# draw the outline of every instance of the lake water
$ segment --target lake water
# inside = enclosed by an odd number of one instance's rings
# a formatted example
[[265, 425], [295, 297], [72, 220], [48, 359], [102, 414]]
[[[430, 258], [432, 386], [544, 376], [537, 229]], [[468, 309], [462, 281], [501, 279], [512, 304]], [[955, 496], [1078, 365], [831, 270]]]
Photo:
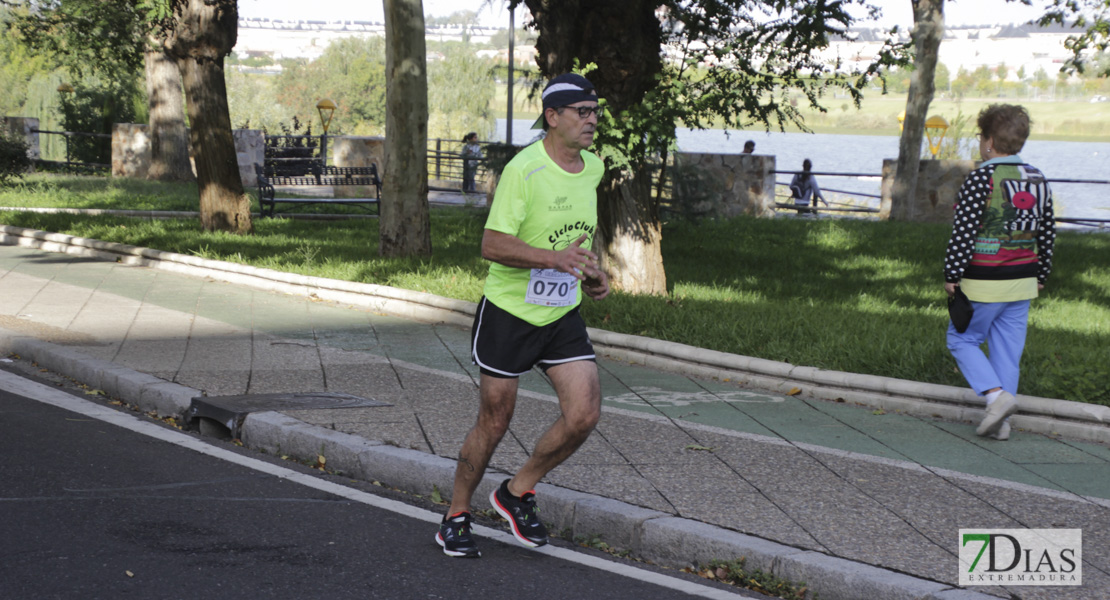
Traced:
[[[887, 136], [788, 133], [756, 131], [727, 133], [721, 130], [701, 130], [679, 129], [677, 137], [679, 149], [686, 152], [739, 154], [746, 139], [756, 141], [756, 154], [774, 154], [778, 170], [800, 170], [803, 159], [808, 158], [813, 162], [813, 171], [863, 174], [871, 177], [820, 177], [821, 188], [879, 196], [882, 159], [897, 159], [899, 137]], [[1020, 154], [1023, 159], [1042, 170], [1050, 180], [1091, 180], [1110, 181], [1110, 143], [1045, 141], [1032, 139], [1028, 141]], [[1110, 219], [1110, 184], [1079, 184], [1058, 182], [1052, 183], [1057, 217]], [[513, 142], [521, 146], [534, 139], [539, 132], [530, 128], [533, 121], [513, 119]], [[879, 199], [856, 195], [854, 203], [878, 208]], [[498, 119], [498, 140], [504, 140], [505, 120]], [[778, 178], [781, 183], [789, 182], [790, 175], [784, 174]]]

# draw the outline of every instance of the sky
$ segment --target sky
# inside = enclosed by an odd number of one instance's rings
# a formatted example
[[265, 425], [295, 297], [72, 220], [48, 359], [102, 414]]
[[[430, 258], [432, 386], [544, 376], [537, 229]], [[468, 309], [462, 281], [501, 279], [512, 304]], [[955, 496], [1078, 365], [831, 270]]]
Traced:
[[[315, 20], [339, 20], [341, 19], [383, 22], [383, 2], [379, 0], [238, 0], [240, 17]], [[1004, 0], [950, 0], [945, 3], [945, 20], [947, 25], [995, 25], [1025, 22], [1039, 15], [1039, 10], [1016, 3], [1009, 3]], [[501, 0], [422, 0], [426, 16], [446, 16], [461, 10], [477, 11], [480, 25], [508, 27], [507, 1]], [[887, 28], [896, 24], [906, 28], [912, 25], [911, 0], [870, 0], [883, 9], [884, 19], [877, 24]], [[527, 10], [522, 8], [517, 10], [516, 21], [518, 28], [521, 22], [521, 13]]]

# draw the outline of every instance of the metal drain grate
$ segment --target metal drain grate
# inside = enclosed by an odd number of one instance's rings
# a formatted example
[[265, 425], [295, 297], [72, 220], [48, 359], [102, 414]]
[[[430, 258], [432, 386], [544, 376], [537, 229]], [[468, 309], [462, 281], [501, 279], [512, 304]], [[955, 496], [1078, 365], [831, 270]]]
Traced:
[[[388, 403], [374, 399], [339, 393], [312, 392], [310, 393], [289, 393], [207, 397], [194, 397], [185, 415], [186, 422], [190, 428], [199, 428], [204, 433], [217, 433], [217, 437], [239, 438], [243, 421], [248, 414], [254, 412], [300, 410], [356, 408], [393, 406]], [[226, 432], [214, 432], [206, 431], [206, 425], [217, 424], [226, 429]]]

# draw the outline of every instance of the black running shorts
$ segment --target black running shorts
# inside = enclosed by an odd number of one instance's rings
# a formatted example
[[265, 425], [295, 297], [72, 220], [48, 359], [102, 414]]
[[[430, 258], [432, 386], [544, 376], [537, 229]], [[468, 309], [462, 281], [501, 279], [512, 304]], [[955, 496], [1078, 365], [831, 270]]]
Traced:
[[472, 361], [479, 366], [483, 374], [501, 378], [515, 378], [526, 373], [538, 364], [544, 370], [562, 363], [584, 360], [595, 361], [595, 354], [586, 329], [577, 307], [556, 321], [543, 326], [535, 326], [501, 309], [483, 297], [479, 303], [472, 330]]

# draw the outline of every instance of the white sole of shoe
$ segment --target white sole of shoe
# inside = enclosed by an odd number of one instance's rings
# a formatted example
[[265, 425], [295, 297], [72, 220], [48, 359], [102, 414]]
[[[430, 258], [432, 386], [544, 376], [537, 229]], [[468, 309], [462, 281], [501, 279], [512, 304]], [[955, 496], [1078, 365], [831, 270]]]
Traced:
[[1001, 396], [986, 409], [986, 415], [977, 428], [976, 433], [980, 436], [991, 436], [998, 433], [1004, 419], [1012, 415], [1017, 409], [1017, 405], [1016, 398], [1007, 392], [1003, 392]]
[[489, 499], [491, 504], [501, 517], [505, 519], [509, 522], [511, 531], [513, 535], [519, 542], [528, 547], [535, 548], [545, 544], [538, 544], [521, 534], [510, 512], [506, 509], [497, 501], [496, 494], [496, 489], [490, 493]]
[[471, 557], [476, 558], [481, 556], [480, 550], [474, 553], [470, 553], [448, 550], [442, 537], [438, 531], [435, 536], [435, 540], [440, 547], [442, 548], [445, 555], [453, 557]]

